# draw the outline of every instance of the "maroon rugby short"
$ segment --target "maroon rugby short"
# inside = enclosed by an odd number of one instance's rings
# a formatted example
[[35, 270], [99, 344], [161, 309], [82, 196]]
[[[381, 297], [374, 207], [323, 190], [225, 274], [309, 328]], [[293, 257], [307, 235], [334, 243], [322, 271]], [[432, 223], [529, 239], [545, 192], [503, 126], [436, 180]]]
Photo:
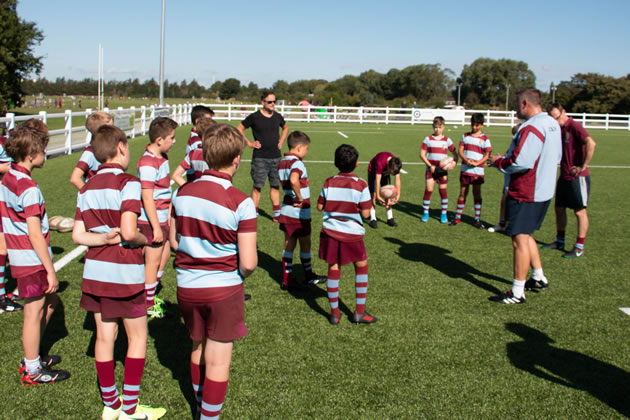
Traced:
[[[147, 239], [147, 244], [148, 246], [152, 245], [153, 237], [153, 230], [150, 224], [142, 223], [138, 223], [138, 227], [140, 231]], [[165, 244], [169, 239], [170, 227], [168, 223], [161, 223], [160, 226], [162, 230], [164, 241]]]
[[432, 174], [430, 170], [426, 170], [425, 175], [425, 179], [432, 179], [438, 184], [447, 184], [448, 182], [448, 173], [438, 168], [437, 167], [434, 173], [433, 172]]
[[280, 223], [280, 230], [286, 233], [290, 237], [299, 238], [311, 235], [311, 224], [310, 220], [299, 223]]
[[47, 274], [46, 270], [41, 270], [32, 274], [16, 279], [18, 286], [19, 296], [25, 298], [35, 298], [44, 295], [49, 286], [48, 283]]
[[352, 242], [342, 242], [329, 236], [325, 233], [321, 231], [320, 236], [319, 258], [325, 261], [330, 265], [334, 264], [343, 265], [355, 262], [367, 260], [366, 252], [363, 240]]
[[80, 307], [90, 312], [99, 313], [103, 319], [130, 318], [137, 318], [147, 314], [146, 307], [146, 301], [145, 292], [143, 291], [132, 296], [120, 298], [101, 297], [93, 295], [87, 293], [83, 293], [80, 302]]

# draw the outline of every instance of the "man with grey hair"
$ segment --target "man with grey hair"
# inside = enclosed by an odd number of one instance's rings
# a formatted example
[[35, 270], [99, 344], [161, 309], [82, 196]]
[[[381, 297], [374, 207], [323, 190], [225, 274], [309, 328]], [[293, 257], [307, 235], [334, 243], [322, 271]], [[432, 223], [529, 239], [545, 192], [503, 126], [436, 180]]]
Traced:
[[[532, 87], [518, 91], [515, 105], [517, 117], [525, 121], [514, 136], [506, 156], [490, 156], [489, 163], [510, 176], [510, 180], [506, 203], [506, 215], [508, 223], [508, 233], [512, 238], [514, 258], [512, 289], [499, 296], [490, 297], [493, 301], [504, 304], [518, 304], [525, 303], [525, 290], [548, 288], [548, 282], [544, 275], [537, 245], [532, 236], [533, 231], [540, 229], [554, 192], [556, 172], [562, 156], [562, 148], [559, 124], [546, 113], [542, 111], [540, 92]], [[528, 271], [532, 267], [532, 277], [526, 282]]]

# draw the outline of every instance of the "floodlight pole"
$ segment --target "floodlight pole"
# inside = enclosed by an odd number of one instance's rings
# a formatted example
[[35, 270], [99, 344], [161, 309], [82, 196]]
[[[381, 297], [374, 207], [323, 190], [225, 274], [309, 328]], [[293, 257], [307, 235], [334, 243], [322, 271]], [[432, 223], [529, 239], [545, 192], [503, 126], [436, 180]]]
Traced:
[[165, 0], [162, 0], [162, 9], [161, 32], [161, 37], [160, 60], [160, 73], [159, 77], [160, 81], [159, 92], [159, 102], [160, 106], [164, 106], [164, 55], [165, 33]]
[[460, 104], [460, 95], [462, 83], [458, 83], [457, 86], [458, 90], [457, 103], [458, 107]]
[[511, 86], [510, 84], [506, 84], [506, 103], [505, 108], [506, 112], [508, 110], [509, 92]]
[[555, 93], [557, 89], [557, 88], [552, 81], [551, 83], [550, 90], [551, 90], [552, 96], [552, 103], [555, 103]]

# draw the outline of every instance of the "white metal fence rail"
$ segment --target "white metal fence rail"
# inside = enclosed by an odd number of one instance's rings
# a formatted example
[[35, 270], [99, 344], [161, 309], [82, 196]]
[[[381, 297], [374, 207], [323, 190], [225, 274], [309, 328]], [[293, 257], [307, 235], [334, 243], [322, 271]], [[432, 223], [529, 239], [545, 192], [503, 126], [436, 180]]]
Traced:
[[[477, 111], [485, 115], [485, 126], [512, 126], [519, 122], [514, 111], [431, 109], [406, 108], [358, 107], [278, 105], [276, 109], [282, 114], [287, 121], [316, 123], [321, 122], [371, 124], [430, 124], [434, 115], [443, 115], [448, 125], [465, 125], [469, 123], [471, 115]], [[0, 125], [10, 129], [17, 123], [33, 118], [37, 118], [48, 124], [52, 119], [64, 119], [64, 128], [49, 131], [51, 139], [47, 151], [48, 155], [69, 154], [76, 150], [85, 148], [91, 140], [91, 136], [84, 126], [73, 126], [73, 118], [87, 117], [93, 110], [88, 110], [80, 112], [67, 110], [63, 113], [48, 113], [42, 110], [39, 114], [16, 116], [10, 113], [0, 119]], [[194, 104], [178, 104], [160, 108], [155, 106], [110, 110], [104, 111], [129, 111], [133, 117], [131, 128], [126, 130], [128, 137], [146, 134], [152, 120], [158, 116], [168, 116], [181, 124], [191, 124], [190, 113]], [[587, 129], [623, 130], [630, 131], [630, 115], [606, 114], [568, 113]], [[240, 121], [253, 112], [261, 108], [262, 105], [205, 104], [214, 110], [216, 120]]]

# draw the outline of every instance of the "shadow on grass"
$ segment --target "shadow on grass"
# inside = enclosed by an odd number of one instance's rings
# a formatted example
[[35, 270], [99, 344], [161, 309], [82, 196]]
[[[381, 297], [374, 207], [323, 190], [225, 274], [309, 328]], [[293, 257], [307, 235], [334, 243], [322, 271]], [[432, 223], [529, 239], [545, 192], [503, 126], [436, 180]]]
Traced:
[[192, 381], [190, 373], [190, 357], [192, 346], [188, 330], [182, 323], [179, 316], [169, 319], [156, 319], [148, 322], [149, 335], [153, 338], [159, 364], [169, 369], [173, 379], [177, 380], [181, 392], [186, 399], [189, 405], [192, 419], [194, 418], [197, 408], [197, 402], [192, 387]]
[[53, 345], [58, 341], [68, 336], [68, 331], [65, 324], [65, 310], [63, 302], [60, 300], [46, 328], [40, 344], [41, 354], [48, 354]]
[[65, 249], [61, 247], [53, 246], [52, 245], [51, 250], [54, 255], [58, 255], [64, 253], [65, 251]]
[[586, 391], [625, 417], [630, 417], [630, 399], [628, 399], [628, 389], [630, 385], [630, 373], [613, 365], [593, 358], [581, 353], [552, 346], [555, 341], [542, 332], [520, 323], [506, 323], [506, 329], [522, 338], [524, 341], [518, 341], [507, 344], [507, 354], [513, 366], [553, 383], [580, 390]]
[[263, 217], [268, 219], [268, 220], [272, 221], [273, 219], [272, 215], [271, 215], [261, 208], [259, 208], [258, 211], [259, 217]]
[[384, 239], [400, 247], [398, 253], [401, 257], [410, 261], [421, 262], [452, 278], [461, 278], [481, 288], [494, 294], [499, 294], [503, 292], [495, 287], [474, 277], [483, 277], [489, 280], [497, 281], [511, 285], [511, 282], [499, 277], [481, 271], [460, 260], [449, 255], [452, 251], [433, 245], [421, 243], [407, 243], [396, 238], [386, 237]]
[[[293, 264], [293, 274], [296, 282], [296, 286], [287, 290], [288, 294], [294, 298], [299, 300], [303, 300], [313, 311], [318, 313], [328, 319], [329, 311], [328, 307], [324, 308], [318, 304], [317, 299], [323, 297], [327, 297], [327, 292], [323, 283], [324, 289], [317, 285], [303, 285], [303, 274], [297, 275], [303, 272], [302, 268], [298, 269], [298, 264]], [[267, 271], [269, 275], [277, 284], [279, 289], [282, 282], [282, 263], [263, 251], [258, 250], [258, 268]], [[339, 307], [340, 311], [345, 313], [350, 317], [353, 313], [339, 298]]]

